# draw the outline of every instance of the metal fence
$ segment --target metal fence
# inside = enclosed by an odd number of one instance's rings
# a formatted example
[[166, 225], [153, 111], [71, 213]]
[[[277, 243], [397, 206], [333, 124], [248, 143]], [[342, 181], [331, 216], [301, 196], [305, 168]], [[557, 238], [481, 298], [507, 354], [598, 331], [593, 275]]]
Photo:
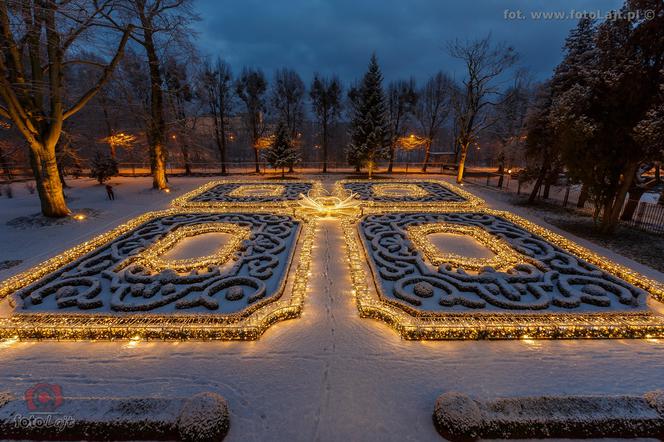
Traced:
[[[0, 182], [21, 181], [32, 178], [32, 171], [29, 165], [25, 164], [14, 163], [5, 165], [0, 170]], [[150, 174], [150, 162], [118, 162], [119, 176], [146, 176]], [[201, 175], [217, 175], [221, 173], [222, 167], [220, 162], [208, 161], [210, 162], [189, 162], [189, 169], [192, 174]], [[255, 161], [243, 160], [241, 161], [230, 161], [225, 163], [226, 173], [239, 174], [254, 173], [256, 169]], [[423, 173], [423, 163], [398, 161], [393, 163], [393, 171], [397, 173]], [[302, 162], [294, 165], [293, 173], [319, 173], [323, 171], [324, 162]], [[356, 170], [346, 162], [328, 161], [327, 166], [327, 172], [347, 173], [353, 174]], [[438, 162], [429, 162], [426, 173], [447, 173], [455, 168], [453, 164]], [[69, 175], [86, 176], [90, 173], [89, 163], [84, 162], [79, 169], [66, 168], [65, 172]], [[167, 173], [171, 175], [180, 175], [186, 172], [185, 166], [178, 162], [170, 162], [167, 166]], [[385, 173], [388, 167], [388, 162], [381, 162], [376, 165], [374, 173], [378, 174]], [[263, 161], [259, 161], [259, 167], [260, 173], [280, 172], [272, 169]]]
[[664, 205], [645, 202], [640, 202], [637, 207], [630, 221], [626, 221], [625, 223], [636, 228], [646, 231], [659, 234], [664, 234]]

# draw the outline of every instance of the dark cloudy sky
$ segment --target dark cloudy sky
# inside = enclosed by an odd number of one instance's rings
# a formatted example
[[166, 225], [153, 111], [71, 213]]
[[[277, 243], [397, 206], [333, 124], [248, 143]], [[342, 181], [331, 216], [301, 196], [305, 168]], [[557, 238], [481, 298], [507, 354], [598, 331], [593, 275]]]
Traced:
[[[491, 32], [496, 41], [503, 41], [513, 46], [521, 55], [520, 63], [531, 70], [536, 79], [546, 78], [561, 58], [561, 47], [569, 29], [576, 24], [576, 19], [534, 19], [530, 13], [547, 12], [577, 13], [584, 11], [603, 14], [620, 6], [622, 0], [469, 0], [463, 1], [433, 0], [196, 0], [196, 7], [203, 21], [197, 24], [199, 45], [204, 55], [221, 55], [229, 61], [237, 73], [243, 65], [261, 67], [270, 77], [275, 69], [286, 66], [296, 68], [308, 83], [313, 71], [328, 74], [337, 73], [345, 82], [360, 77], [373, 50], [377, 54], [386, 79], [414, 77], [420, 80], [443, 68], [458, 79], [461, 73], [459, 64], [448, 56], [444, 49], [446, 42], [454, 38], [472, 39], [484, 36]], [[512, 17], [520, 10], [525, 19], [505, 19], [507, 10]]]

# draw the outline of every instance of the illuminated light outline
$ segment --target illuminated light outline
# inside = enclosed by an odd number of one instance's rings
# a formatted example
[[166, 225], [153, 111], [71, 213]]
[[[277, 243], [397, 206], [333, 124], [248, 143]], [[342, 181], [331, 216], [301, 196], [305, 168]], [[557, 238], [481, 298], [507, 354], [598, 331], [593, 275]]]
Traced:
[[[664, 338], [664, 316], [653, 312], [563, 313], [459, 313], [420, 311], [385, 299], [380, 293], [378, 281], [374, 280], [364, 246], [358, 234], [359, 221], [368, 214], [382, 214], [412, 212], [411, 207], [400, 210], [389, 210], [374, 207], [366, 209], [362, 215], [344, 217], [341, 221], [346, 245], [346, 255], [356, 304], [361, 317], [377, 319], [386, 323], [408, 340], [524, 339], [631, 338], [649, 339]], [[511, 213], [485, 208], [454, 209], [455, 212], [483, 213], [502, 217], [598, 267], [648, 292], [655, 301], [664, 302], [664, 285], [595, 253], [549, 230]], [[439, 208], [417, 211], [435, 213], [445, 213]], [[370, 289], [368, 280], [373, 281], [375, 289]]]
[[[407, 183], [403, 184], [386, 182], [388, 183], [376, 183], [372, 185], [373, 194], [377, 197], [391, 197], [395, 198], [404, 197], [412, 197], [417, 198], [429, 196], [430, 192], [416, 184]], [[408, 193], [391, 193], [395, 190], [397, 191], [404, 190]]]
[[194, 208], [212, 208], [228, 210], [238, 207], [251, 207], [255, 208], [278, 207], [288, 207], [297, 206], [299, 200], [293, 200], [271, 201], [259, 202], [253, 201], [249, 202], [241, 201], [190, 201], [193, 199], [219, 185], [232, 184], [238, 184], [241, 186], [280, 186], [284, 189], [283, 184], [313, 184], [310, 192], [312, 196], [318, 196], [323, 195], [324, 191], [320, 181], [316, 180], [289, 180], [283, 183], [276, 183], [272, 181], [230, 180], [213, 180], [175, 199], [171, 203], [171, 207]]
[[[520, 262], [530, 261], [528, 257], [514, 250], [506, 241], [490, 233], [478, 226], [469, 226], [446, 222], [438, 222], [406, 227], [406, 231], [410, 240], [430, 263], [437, 267], [449, 262], [453, 267], [462, 267], [467, 270], [479, 270], [484, 267], [492, 267], [499, 271], [511, 268]], [[427, 235], [441, 233], [469, 236], [495, 254], [489, 258], [478, 258], [468, 257], [452, 253], [444, 253], [432, 243]]]
[[[136, 256], [136, 262], [156, 272], [169, 269], [179, 272], [187, 272], [195, 269], [204, 268], [210, 265], [221, 265], [230, 259], [232, 255], [236, 252], [243, 241], [249, 239], [251, 232], [250, 228], [231, 223], [225, 222], [223, 223], [207, 223], [186, 225], [177, 228], [158, 240]], [[186, 259], [179, 259], [169, 260], [160, 257], [176, 246], [182, 239], [208, 233], [224, 233], [233, 235], [221, 249], [211, 255]]]
[[[64, 340], [160, 339], [167, 340], [256, 340], [274, 323], [299, 316], [302, 310], [311, 266], [311, 255], [316, 227], [316, 218], [294, 213], [290, 208], [237, 208], [234, 212], [251, 214], [262, 213], [290, 216], [301, 223], [298, 238], [294, 239], [292, 256], [281, 281], [279, 295], [275, 295], [269, 302], [259, 303], [232, 314], [156, 314], [142, 313], [120, 314], [52, 313], [15, 313], [6, 318], [0, 318], [0, 339], [39, 340], [45, 339]], [[173, 208], [146, 213], [15, 276], [0, 283], [0, 300], [122, 235], [155, 218], [190, 213], [220, 213], [217, 209], [202, 208], [198, 209]], [[290, 274], [297, 260], [295, 272]]]
[[[286, 187], [282, 185], [266, 184], [247, 184], [245, 185], [241, 185], [227, 193], [228, 196], [234, 198], [255, 197], [259, 198], [268, 197], [279, 197], [283, 195]], [[256, 190], [260, 191], [262, 193], [255, 193]]]
[[462, 208], [479, 207], [484, 205], [485, 201], [471, 193], [464, 190], [459, 187], [442, 180], [428, 179], [399, 179], [397, 183], [386, 180], [371, 180], [349, 179], [336, 181], [334, 185], [334, 194], [341, 198], [348, 194], [348, 190], [344, 186], [345, 184], [356, 183], [370, 183], [374, 185], [379, 185], [386, 184], [397, 185], [401, 183], [408, 185], [422, 183], [436, 183], [450, 191], [465, 199], [466, 201], [400, 201], [380, 201], [362, 200], [358, 199], [362, 208], [380, 207], [386, 210], [400, 210], [406, 208], [410, 209], [414, 208], [426, 210], [434, 210], [443, 211], [456, 210]]

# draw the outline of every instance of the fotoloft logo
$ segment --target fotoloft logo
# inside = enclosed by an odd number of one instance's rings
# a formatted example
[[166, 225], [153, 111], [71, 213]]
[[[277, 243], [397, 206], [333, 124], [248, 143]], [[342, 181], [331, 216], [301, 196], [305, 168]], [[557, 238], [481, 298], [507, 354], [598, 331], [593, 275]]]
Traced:
[[56, 384], [40, 383], [30, 388], [26, 391], [24, 396], [28, 410], [32, 412], [53, 412], [63, 404], [62, 387]]

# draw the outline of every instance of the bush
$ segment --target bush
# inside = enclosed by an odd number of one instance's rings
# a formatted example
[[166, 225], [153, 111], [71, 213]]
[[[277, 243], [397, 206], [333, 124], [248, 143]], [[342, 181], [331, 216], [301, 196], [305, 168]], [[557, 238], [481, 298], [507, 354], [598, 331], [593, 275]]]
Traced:
[[118, 165], [117, 161], [109, 156], [97, 152], [91, 163], [91, 169], [90, 176], [95, 179], [101, 184], [118, 174]]

